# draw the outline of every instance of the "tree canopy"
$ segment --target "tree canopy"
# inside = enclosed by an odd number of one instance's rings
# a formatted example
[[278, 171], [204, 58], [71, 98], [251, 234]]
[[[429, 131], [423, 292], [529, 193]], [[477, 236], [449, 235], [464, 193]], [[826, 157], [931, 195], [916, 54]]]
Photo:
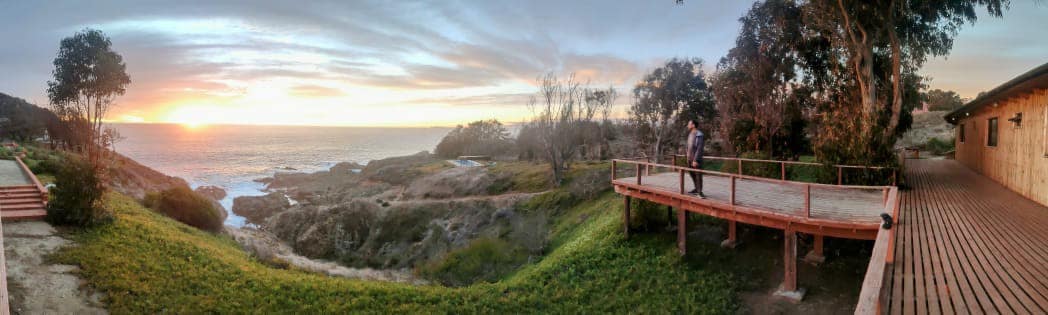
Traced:
[[629, 120], [636, 133], [636, 139], [644, 150], [656, 158], [660, 158], [679, 146], [684, 138], [683, 133], [688, 121], [695, 118], [699, 123], [699, 127], [704, 133], [711, 134], [715, 128], [713, 125], [717, 115], [713, 96], [706, 81], [706, 75], [702, 68], [704, 62], [700, 59], [684, 59], [674, 58], [666, 61], [664, 65], [652, 70], [633, 88], [633, 101], [629, 109]]
[[73, 128], [72, 133], [87, 133], [82, 137], [73, 138], [86, 139], [86, 143], [72, 143], [73, 148], [91, 150], [97, 147], [107, 147], [111, 138], [105, 136], [111, 134], [103, 129], [103, 120], [113, 104], [116, 97], [124, 94], [126, 86], [131, 82], [121, 55], [112, 50], [111, 40], [99, 30], [87, 29], [61, 40], [58, 54], [53, 63], [55, 68], [52, 74], [52, 80], [48, 82], [47, 92], [54, 112], [69, 128]]
[[965, 103], [965, 100], [960, 97], [956, 92], [947, 90], [933, 89], [924, 93], [924, 99], [928, 106], [929, 110], [934, 111], [951, 111], [960, 107]]
[[789, 124], [799, 111], [809, 125], [813, 151], [822, 161], [863, 164], [878, 164], [893, 161], [891, 149], [895, 141], [910, 125], [909, 111], [920, 103], [924, 79], [917, 73], [928, 57], [948, 54], [958, 30], [963, 24], [976, 21], [976, 9], [984, 8], [993, 16], [1001, 16], [1008, 0], [962, 0], [930, 2], [911, 0], [864, 1], [854, 0], [813, 0], [809, 1], [770, 0], [756, 3], [740, 21], [743, 25], [736, 46], [719, 66], [717, 96], [722, 108], [741, 113], [738, 119], [727, 114], [733, 121], [722, 123], [722, 128], [745, 136], [733, 140], [762, 151], [761, 143], [790, 132], [799, 126]]

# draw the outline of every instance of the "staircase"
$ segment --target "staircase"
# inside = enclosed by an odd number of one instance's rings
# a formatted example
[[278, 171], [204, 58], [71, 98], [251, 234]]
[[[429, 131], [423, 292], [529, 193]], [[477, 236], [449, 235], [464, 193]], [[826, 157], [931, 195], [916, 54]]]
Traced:
[[43, 219], [46, 215], [46, 201], [44, 193], [35, 185], [19, 185], [17, 186], [0, 186], [0, 217], [3, 221], [20, 220], [34, 220]]

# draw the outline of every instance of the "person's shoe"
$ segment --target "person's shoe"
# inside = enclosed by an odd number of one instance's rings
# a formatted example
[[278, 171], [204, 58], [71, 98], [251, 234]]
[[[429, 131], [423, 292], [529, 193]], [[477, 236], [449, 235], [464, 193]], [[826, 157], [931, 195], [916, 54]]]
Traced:
[[692, 190], [686, 193], [694, 195], [695, 194], [699, 193], [699, 191], [695, 189]]
[[702, 199], [707, 199], [707, 197], [701, 192], [697, 192], [697, 196]]

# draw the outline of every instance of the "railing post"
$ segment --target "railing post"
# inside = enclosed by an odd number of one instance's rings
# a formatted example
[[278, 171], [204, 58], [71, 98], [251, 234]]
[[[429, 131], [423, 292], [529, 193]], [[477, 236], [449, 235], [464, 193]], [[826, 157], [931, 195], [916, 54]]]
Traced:
[[781, 178], [781, 180], [785, 181], [786, 179], [785, 162], [780, 162]]
[[741, 159], [737, 159], [737, 171], [738, 175], [742, 175], [742, 161]]
[[642, 167], [641, 163], [638, 163], [636, 169], [636, 184], [638, 185], [642, 185], [642, 179], [641, 181], [642, 173]]
[[892, 186], [897, 186], [897, 170], [893, 168], [892, 171]]
[[811, 191], [811, 185], [806, 183], [805, 188], [805, 216], [806, 218], [810, 218], [811, 206], [811, 199], [810, 195]]
[[685, 192], [684, 179], [684, 172], [686, 172], [682, 169], [678, 169], [679, 173], [679, 192], [680, 194], [684, 194]]
[[611, 179], [613, 182], [616, 178], [617, 161], [616, 160], [612, 160], [611, 169]]
[[837, 172], [838, 177], [838, 181], [837, 185], [842, 185], [842, 167], [838, 165], [837, 167], [836, 165], [838, 172]]
[[730, 193], [730, 203], [733, 207], [736, 203], [736, 181], [737, 177], [733, 176], [731, 176]]

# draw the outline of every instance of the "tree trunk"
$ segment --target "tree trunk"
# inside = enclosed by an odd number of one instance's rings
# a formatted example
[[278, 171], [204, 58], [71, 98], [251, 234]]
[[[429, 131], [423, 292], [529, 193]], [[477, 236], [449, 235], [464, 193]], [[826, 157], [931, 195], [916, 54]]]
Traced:
[[[892, 53], [892, 84], [893, 94], [891, 110], [891, 116], [888, 127], [884, 132], [885, 139], [889, 139], [893, 136], [898, 125], [902, 108], [901, 73], [901, 49], [898, 37], [895, 31], [890, 31], [889, 34]], [[891, 5], [894, 7], [894, 0]], [[889, 13], [894, 15], [894, 12]]]

